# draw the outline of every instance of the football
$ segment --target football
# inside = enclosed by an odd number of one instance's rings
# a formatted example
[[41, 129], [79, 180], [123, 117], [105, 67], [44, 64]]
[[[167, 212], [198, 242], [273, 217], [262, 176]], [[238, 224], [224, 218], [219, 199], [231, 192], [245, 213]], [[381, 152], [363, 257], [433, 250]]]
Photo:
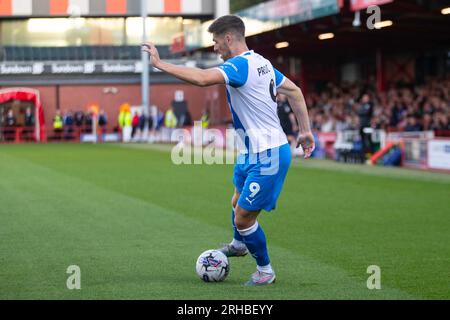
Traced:
[[230, 268], [229, 262], [227, 257], [220, 251], [216, 250], [207, 250], [200, 254], [197, 260], [196, 265], [196, 270], [197, 274], [203, 281], [208, 282], [220, 282], [224, 280], [227, 276], [229, 272]]

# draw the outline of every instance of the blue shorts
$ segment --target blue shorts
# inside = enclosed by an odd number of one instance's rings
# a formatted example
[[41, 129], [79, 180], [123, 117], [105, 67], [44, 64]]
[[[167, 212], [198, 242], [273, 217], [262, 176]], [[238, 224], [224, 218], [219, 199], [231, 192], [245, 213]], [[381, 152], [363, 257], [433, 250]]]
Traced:
[[277, 200], [280, 194], [291, 160], [291, 152], [289, 144], [284, 145], [258, 153], [240, 154], [237, 159], [234, 169], [233, 183], [240, 194], [238, 201], [238, 205], [244, 209], [250, 211], [259, 211], [263, 209], [269, 211], [275, 209]]

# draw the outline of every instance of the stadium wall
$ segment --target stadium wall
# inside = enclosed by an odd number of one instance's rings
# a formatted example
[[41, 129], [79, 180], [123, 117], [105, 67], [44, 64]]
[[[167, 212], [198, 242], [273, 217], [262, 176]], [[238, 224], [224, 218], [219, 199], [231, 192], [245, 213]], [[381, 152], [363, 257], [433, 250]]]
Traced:
[[[141, 103], [141, 86], [137, 84], [103, 84], [99, 85], [93, 84], [87, 85], [61, 85], [39, 86], [23, 86], [39, 90], [41, 97], [44, 112], [45, 124], [48, 136], [53, 135], [53, 130], [52, 123], [57, 109], [61, 109], [62, 115], [65, 111], [69, 111], [75, 112], [80, 110], [86, 112], [88, 111], [88, 107], [94, 103], [99, 105], [100, 109], [104, 109], [108, 118], [107, 132], [112, 132], [117, 125], [117, 119], [120, 105], [126, 102], [133, 106], [139, 106]], [[204, 108], [210, 107], [210, 114], [211, 124], [220, 124], [231, 118], [226, 101], [225, 92], [221, 86], [214, 86], [206, 88], [197, 87], [187, 84], [153, 84], [150, 88], [150, 95], [151, 105], [156, 105], [163, 113], [169, 108], [174, 98], [175, 90], [183, 90], [193, 122], [200, 119]], [[0, 89], [12, 87], [10, 86], [0, 86]]]

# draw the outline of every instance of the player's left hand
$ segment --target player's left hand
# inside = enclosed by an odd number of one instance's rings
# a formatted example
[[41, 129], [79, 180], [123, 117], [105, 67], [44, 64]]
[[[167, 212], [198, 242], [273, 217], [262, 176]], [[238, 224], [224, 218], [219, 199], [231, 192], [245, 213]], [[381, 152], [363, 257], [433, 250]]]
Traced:
[[311, 156], [311, 155], [315, 148], [315, 143], [313, 134], [309, 131], [310, 132], [300, 133], [297, 140], [297, 148], [301, 145], [303, 149], [304, 153], [304, 157], [305, 159]]
[[157, 66], [161, 60], [160, 61], [159, 53], [155, 46], [152, 42], [147, 42], [143, 44], [142, 45], [142, 50], [148, 53], [149, 53], [150, 57], [151, 61], [150, 59], [151, 64], [155, 67], [157, 67]]

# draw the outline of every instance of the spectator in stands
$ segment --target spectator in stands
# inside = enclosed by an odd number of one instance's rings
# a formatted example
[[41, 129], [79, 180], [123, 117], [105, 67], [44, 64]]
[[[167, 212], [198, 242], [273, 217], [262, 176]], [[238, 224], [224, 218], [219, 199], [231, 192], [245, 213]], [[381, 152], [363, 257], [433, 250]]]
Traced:
[[63, 120], [59, 109], [55, 111], [57, 112], [56, 113], [53, 119], [54, 138], [58, 140], [61, 140], [63, 127]]
[[176, 90], [174, 95], [174, 99], [171, 104], [171, 109], [176, 117], [177, 121], [177, 125], [178, 127], [182, 127], [186, 125], [186, 113], [188, 110], [188, 105], [186, 100], [185, 99], [184, 95], [184, 91], [180, 90]]
[[336, 119], [335, 128], [336, 131], [340, 131], [349, 130], [350, 126], [350, 123], [346, 121], [346, 117], [345, 117], [341, 114], [336, 114], [335, 119]]
[[102, 132], [102, 133], [106, 132], [107, 118], [107, 116], [104, 110], [100, 110], [98, 117], [98, 124]]
[[84, 121], [84, 115], [83, 111], [77, 111], [76, 113], [75, 111], [74, 120], [75, 124], [77, 127], [81, 127], [83, 125]]
[[177, 116], [176, 118], [172, 105], [166, 112], [164, 118], [164, 125], [165, 129], [164, 131], [165, 133], [163, 139], [165, 141], [171, 141], [171, 135], [174, 130], [177, 126], [178, 121], [177, 120]]
[[132, 129], [131, 138], [134, 139], [137, 131], [138, 131], [139, 125], [139, 112], [135, 112], [133, 113], [132, 122]]
[[393, 105], [388, 106], [388, 107], [390, 110], [390, 126], [392, 127], [396, 127], [399, 123], [402, 117], [402, 110], [396, 101], [395, 103], [394, 101]]
[[92, 112], [89, 112], [85, 115], [84, 120], [85, 126], [84, 130], [81, 131], [85, 132], [92, 132], [93, 119], [93, 115]]
[[165, 127], [170, 128], [175, 128], [177, 125], [177, 119], [173, 110], [173, 106], [166, 111], [164, 119], [164, 123]]
[[412, 114], [410, 114], [407, 119], [405, 128], [404, 130], [409, 132], [420, 131], [422, 130], [422, 126], [420, 124], [417, 120], [416, 116]]
[[187, 110], [185, 114], [185, 121], [184, 126], [191, 126], [193, 125], [192, 118], [191, 114], [189, 110]]
[[132, 128], [132, 124], [131, 107], [129, 103], [122, 103], [120, 107], [118, 118], [118, 123], [122, 136], [122, 141], [126, 143], [130, 141], [131, 139]]
[[124, 127], [125, 127], [125, 122], [126, 112], [124, 106], [122, 105], [119, 112], [117, 121], [119, 126], [120, 132], [122, 132]]
[[35, 121], [34, 123], [34, 115], [32, 111], [31, 107], [27, 107], [25, 112], [24, 119], [23, 137], [25, 140], [29, 140], [32, 139], [33, 135]]
[[449, 116], [442, 112], [436, 112], [433, 117], [433, 122], [432, 126], [433, 130], [440, 130], [438, 131], [445, 130], [450, 130], [449, 122], [448, 117]]
[[422, 128], [424, 131], [428, 131], [433, 130], [432, 128], [433, 120], [433, 119], [431, 115], [432, 114], [426, 113], [423, 115], [422, 124]]
[[335, 130], [335, 123], [334, 119], [330, 114], [329, 112], [326, 112], [323, 117], [323, 122], [321, 127], [321, 131], [324, 132], [331, 132]]
[[14, 127], [16, 124], [16, 118], [12, 109], [9, 109], [7, 113], [6, 122], [6, 126], [10, 127]]
[[[305, 98], [310, 109], [310, 113], [313, 129], [323, 131], [330, 127], [324, 124], [330, 121], [334, 121], [336, 130], [345, 130], [360, 129], [358, 123], [367, 119], [361, 118], [363, 103], [358, 100], [362, 92], [368, 93], [373, 97], [369, 100], [373, 103], [373, 113], [369, 123], [373, 129], [382, 129], [390, 131], [399, 131], [412, 129], [412, 122], [415, 129], [421, 126], [422, 130], [434, 130], [437, 135], [450, 135], [449, 125], [450, 107], [450, 76], [445, 78], [427, 79], [424, 84], [405, 86], [390, 86], [387, 92], [376, 92], [375, 88], [370, 88], [363, 83], [350, 84], [345, 82], [339, 85], [327, 84], [322, 91], [310, 91]], [[410, 115], [415, 116], [415, 120], [409, 119]]]
[[165, 112], [164, 114], [161, 110], [157, 109], [157, 117], [156, 130], [160, 130], [164, 125], [165, 121]]
[[362, 144], [363, 152], [366, 153], [373, 153], [373, 145], [371, 135], [371, 133], [366, 130], [371, 127], [371, 121], [373, 113], [373, 103], [370, 98], [369, 94], [366, 93], [362, 96], [360, 105], [357, 112], [360, 120], [359, 126], [359, 130]]
[[150, 108], [149, 125], [149, 131], [150, 129], [148, 141], [150, 142], [154, 142], [158, 140], [157, 131], [160, 131], [159, 130], [161, 126], [159, 122], [160, 116], [164, 117], [163, 113], [158, 109], [156, 105], [152, 105]]
[[35, 123], [34, 120], [34, 115], [30, 107], [27, 107], [25, 113], [24, 121], [24, 125], [27, 127], [33, 127]]
[[72, 137], [74, 121], [74, 119], [72, 111], [69, 110], [69, 111], [64, 112], [63, 117], [63, 125], [64, 135], [64, 139], [71, 139]]
[[143, 111], [139, 116], [138, 126], [139, 132], [139, 138], [141, 139], [145, 138], [143, 136], [146, 129], [146, 127], [148, 124], [148, 118]]
[[6, 127], [5, 131], [4, 129], [5, 140], [13, 140], [15, 139], [14, 134], [15, 136], [16, 117], [15, 116], [12, 108], [8, 109], [5, 123]]

